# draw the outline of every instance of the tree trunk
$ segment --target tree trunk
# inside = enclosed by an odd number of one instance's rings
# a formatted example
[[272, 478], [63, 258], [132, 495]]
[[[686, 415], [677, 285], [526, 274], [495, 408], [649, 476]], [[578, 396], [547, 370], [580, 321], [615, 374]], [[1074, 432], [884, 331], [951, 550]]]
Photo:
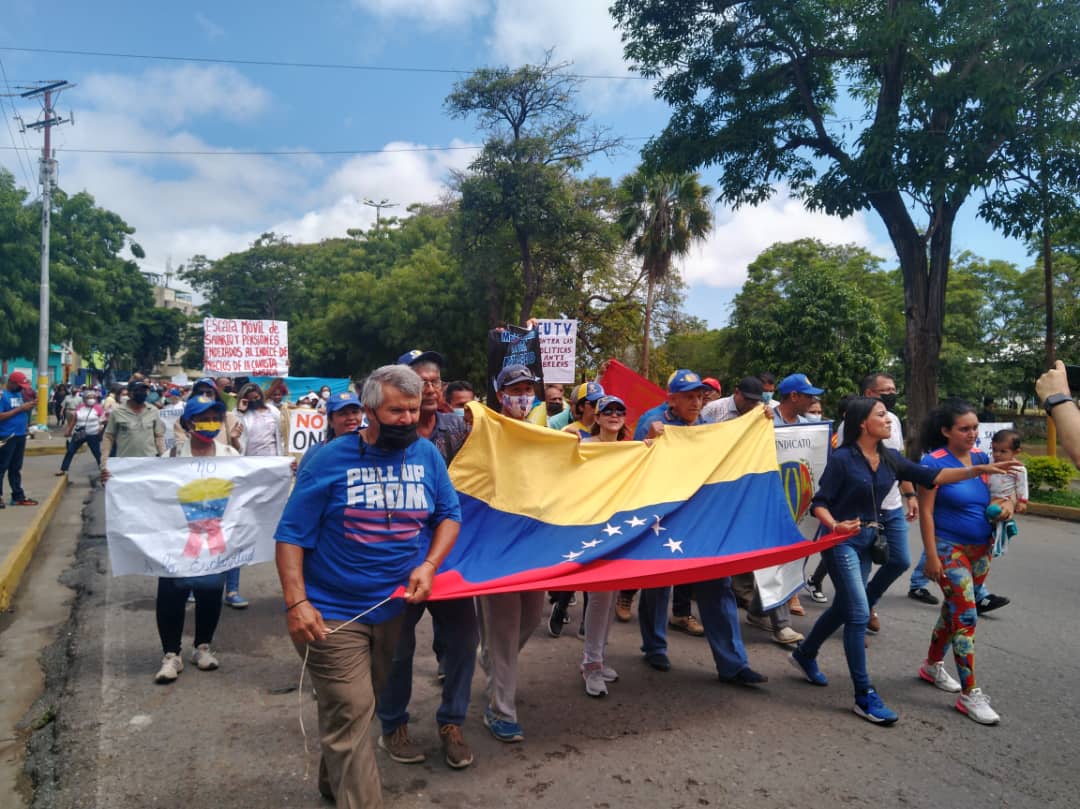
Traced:
[[650, 337], [652, 313], [655, 301], [655, 280], [650, 268], [646, 268], [647, 282], [647, 297], [644, 315], [644, 332], [642, 350], [641, 375], [649, 379], [650, 343]]

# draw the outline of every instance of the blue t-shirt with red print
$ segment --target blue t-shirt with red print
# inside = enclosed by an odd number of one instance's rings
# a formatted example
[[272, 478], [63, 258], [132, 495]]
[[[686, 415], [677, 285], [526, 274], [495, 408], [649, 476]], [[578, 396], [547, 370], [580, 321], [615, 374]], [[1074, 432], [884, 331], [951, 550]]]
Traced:
[[[988, 544], [992, 539], [992, 526], [984, 512], [990, 501], [990, 490], [984, 475], [972, 479], [938, 486], [933, 513], [936, 536], [952, 544]], [[924, 455], [920, 464], [932, 468], [963, 468], [964, 464], [946, 448], [940, 448]], [[988, 456], [984, 453], [972, 450], [970, 463], [977, 465], [989, 463]]]

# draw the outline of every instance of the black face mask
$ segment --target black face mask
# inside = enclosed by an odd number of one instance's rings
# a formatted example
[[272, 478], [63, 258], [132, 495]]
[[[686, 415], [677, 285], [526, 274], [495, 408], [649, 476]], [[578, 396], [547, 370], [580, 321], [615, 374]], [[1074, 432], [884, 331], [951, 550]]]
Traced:
[[564, 408], [562, 402], [555, 402], [551, 403], [547, 403], [546, 406], [548, 416], [553, 416], [557, 415], [562, 412]]
[[266, 406], [264, 401], [261, 398], [256, 400], [248, 400], [248, 408], [258, 409], [263, 408]]
[[898, 399], [898, 394], [894, 393], [889, 393], [887, 394], [882, 394], [878, 397], [890, 412], [894, 410]]
[[139, 389], [133, 392], [132, 392], [130, 397], [132, 401], [139, 404], [143, 404], [147, 401], [148, 395], [148, 391], [145, 389]]
[[389, 450], [404, 450], [418, 439], [416, 423], [405, 425], [395, 425], [379, 422], [379, 434], [374, 446]]

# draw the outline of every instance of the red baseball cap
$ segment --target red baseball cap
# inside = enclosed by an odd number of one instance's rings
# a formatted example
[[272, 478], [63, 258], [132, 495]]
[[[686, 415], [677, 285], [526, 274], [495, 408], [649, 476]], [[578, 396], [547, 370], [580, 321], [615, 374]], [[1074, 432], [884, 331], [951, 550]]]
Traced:
[[8, 380], [17, 384], [22, 385], [28, 384], [28, 380], [25, 374], [19, 371], [14, 371], [9, 375]]

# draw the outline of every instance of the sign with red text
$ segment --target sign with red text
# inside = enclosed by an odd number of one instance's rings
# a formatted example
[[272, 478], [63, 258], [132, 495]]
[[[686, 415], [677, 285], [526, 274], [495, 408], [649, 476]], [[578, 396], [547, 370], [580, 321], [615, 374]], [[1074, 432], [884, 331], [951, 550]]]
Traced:
[[539, 338], [543, 368], [543, 378], [546, 383], [573, 383], [575, 380], [577, 320], [571, 319], [538, 319], [536, 328]]
[[212, 375], [241, 375], [284, 376], [288, 374], [288, 325], [287, 321], [204, 318], [204, 373]]

